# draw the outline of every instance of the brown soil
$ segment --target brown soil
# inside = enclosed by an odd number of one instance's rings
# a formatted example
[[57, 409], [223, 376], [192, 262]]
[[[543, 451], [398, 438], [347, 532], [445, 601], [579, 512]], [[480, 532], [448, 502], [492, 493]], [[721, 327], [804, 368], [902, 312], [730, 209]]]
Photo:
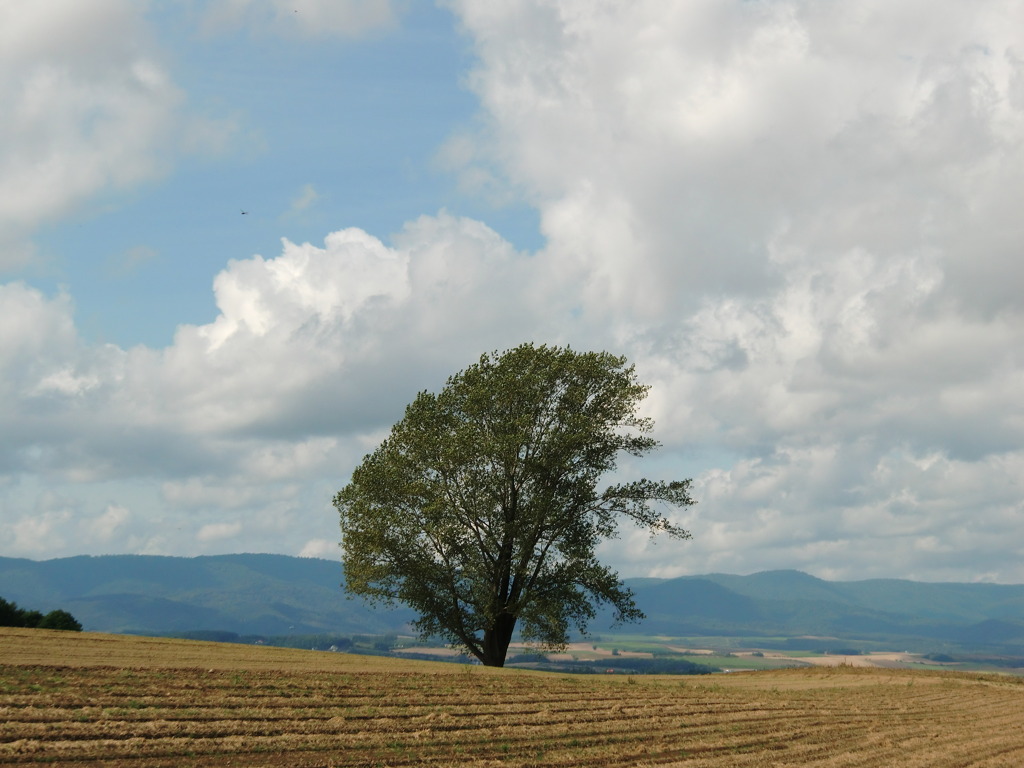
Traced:
[[957, 766], [1018, 766], [1024, 763], [1024, 683], [1018, 678], [847, 667], [791, 670], [695, 677], [566, 676], [246, 646], [30, 630], [0, 630], [0, 765], [50, 764], [126, 768], [166, 766], [358, 766], [469, 765], [488, 766], [686, 766], [692, 768], [787, 766], [950, 768]]

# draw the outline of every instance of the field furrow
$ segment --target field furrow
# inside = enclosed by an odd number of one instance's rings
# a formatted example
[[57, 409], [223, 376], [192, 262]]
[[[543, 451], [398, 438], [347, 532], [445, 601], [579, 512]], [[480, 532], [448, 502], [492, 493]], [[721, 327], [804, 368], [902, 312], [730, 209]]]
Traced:
[[[0, 765], [112, 766], [116, 768], [157, 768], [161, 766], [440, 766], [469, 764], [503, 766], [746, 768], [777, 766], [951, 768], [1024, 765], [1024, 686], [1019, 679], [935, 673], [832, 668], [743, 673], [712, 678], [566, 677], [428, 663], [398, 663], [357, 657], [175, 641], [37, 632], [28, 644], [24, 630], [0, 631]], [[174, 658], [187, 658], [190, 665], [175, 668]], [[45, 644], [50, 643], [53, 663], [46, 663]]]

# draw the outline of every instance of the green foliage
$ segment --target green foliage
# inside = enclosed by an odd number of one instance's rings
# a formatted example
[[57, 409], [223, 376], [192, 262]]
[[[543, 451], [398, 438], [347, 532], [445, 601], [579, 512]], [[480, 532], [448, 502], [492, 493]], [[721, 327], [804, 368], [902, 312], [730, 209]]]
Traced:
[[[680, 657], [666, 658], [619, 658], [579, 661], [560, 661], [543, 664], [535, 663], [530, 665], [537, 669], [565, 672], [576, 674], [606, 674], [611, 673], [649, 675], [703, 675], [722, 671], [719, 667], [697, 662]], [[509, 663], [516, 663], [520, 661], [519, 657], [513, 657]]]
[[525, 344], [511, 350], [482, 356], [479, 362], [450, 377], [440, 394], [420, 392], [385, 441], [354, 470], [351, 482], [333, 499], [340, 514], [346, 589], [375, 601], [406, 603], [418, 613], [417, 630], [463, 646], [486, 665], [502, 665], [517, 622], [524, 639], [550, 649], [565, 647], [571, 625], [583, 630], [595, 614], [594, 603], [611, 605], [616, 621], [633, 621], [643, 617], [615, 572], [597, 562], [594, 550], [601, 540], [615, 536], [620, 519], [682, 539], [690, 536], [652, 508], [652, 501], [680, 507], [694, 503], [688, 494], [690, 481], [657, 482], [644, 479], [598, 489], [602, 477], [614, 470], [620, 453], [641, 457], [659, 445], [648, 435], [654, 424], [635, 412], [649, 388], [637, 382], [633, 366], [611, 354]]
[[0, 626], [17, 627], [23, 626], [22, 621], [22, 613], [16, 603], [8, 601], [0, 597]]
[[82, 625], [69, 612], [58, 609], [46, 614], [37, 625], [39, 628], [48, 629], [74, 631], [82, 631]]
[[170, 633], [167, 636], [176, 638], [210, 642], [237, 643], [245, 642], [238, 633], [221, 630], [190, 630], [190, 631]]
[[547, 664], [549, 660], [547, 656], [541, 653], [531, 653], [520, 653], [506, 659], [506, 663], [511, 664]]
[[40, 611], [21, 609], [13, 602], [0, 598], [0, 626], [51, 629], [77, 631], [82, 631], [82, 626], [68, 611], [58, 610], [52, 611], [44, 616]]

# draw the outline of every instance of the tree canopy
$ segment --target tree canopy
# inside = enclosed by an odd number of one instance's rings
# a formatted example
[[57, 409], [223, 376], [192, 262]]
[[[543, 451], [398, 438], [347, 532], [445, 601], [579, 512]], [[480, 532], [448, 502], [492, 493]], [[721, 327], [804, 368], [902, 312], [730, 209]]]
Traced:
[[690, 506], [689, 480], [664, 482], [642, 479], [599, 487], [603, 477], [616, 469], [618, 455], [644, 456], [659, 445], [649, 434], [654, 424], [636, 411], [648, 391], [624, 358], [604, 352], [577, 352], [569, 348], [524, 344], [505, 352], [482, 355], [478, 362], [450, 377], [440, 393], [420, 392], [380, 446], [365, 458], [333, 501], [340, 514], [345, 585], [349, 592], [374, 600], [403, 602], [419, 613], [416, 628], [425, 635], [443, 637], [464, 648], [486, 665], [502, 666], [517, 623], [524, 639], [548, 648], [565, 647], [572, 625], [584, 632], [598, 604], [610, 604], [618, 622], [644, 617], [615, 572], [597, 561], [594, 551], [601, 540], [615, 536], [621, 519], [679, 539], [691, 538], [654, 506]]
[[39, 611], [19, 608], [16, 603], [7, 601], [0, 596], [0, 626], [82, 631], [82, 626], [69, 612], [59, 609], [44, 615]]

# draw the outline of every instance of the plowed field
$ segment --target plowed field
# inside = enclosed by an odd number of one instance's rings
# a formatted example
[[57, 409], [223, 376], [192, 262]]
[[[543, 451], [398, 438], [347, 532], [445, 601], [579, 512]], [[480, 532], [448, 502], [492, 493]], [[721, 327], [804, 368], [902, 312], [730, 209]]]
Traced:
[[1024, 765], [1024, 683], [1016, 678], [846, 668], [789, 670], [686, 678], [571, 677], [266, 648], [33, 630], [0, 629], [0, 765], [56, 764], [63, 766], [408, 766], [417, 765], [588, 766], [794, 766], [939, 768]]

